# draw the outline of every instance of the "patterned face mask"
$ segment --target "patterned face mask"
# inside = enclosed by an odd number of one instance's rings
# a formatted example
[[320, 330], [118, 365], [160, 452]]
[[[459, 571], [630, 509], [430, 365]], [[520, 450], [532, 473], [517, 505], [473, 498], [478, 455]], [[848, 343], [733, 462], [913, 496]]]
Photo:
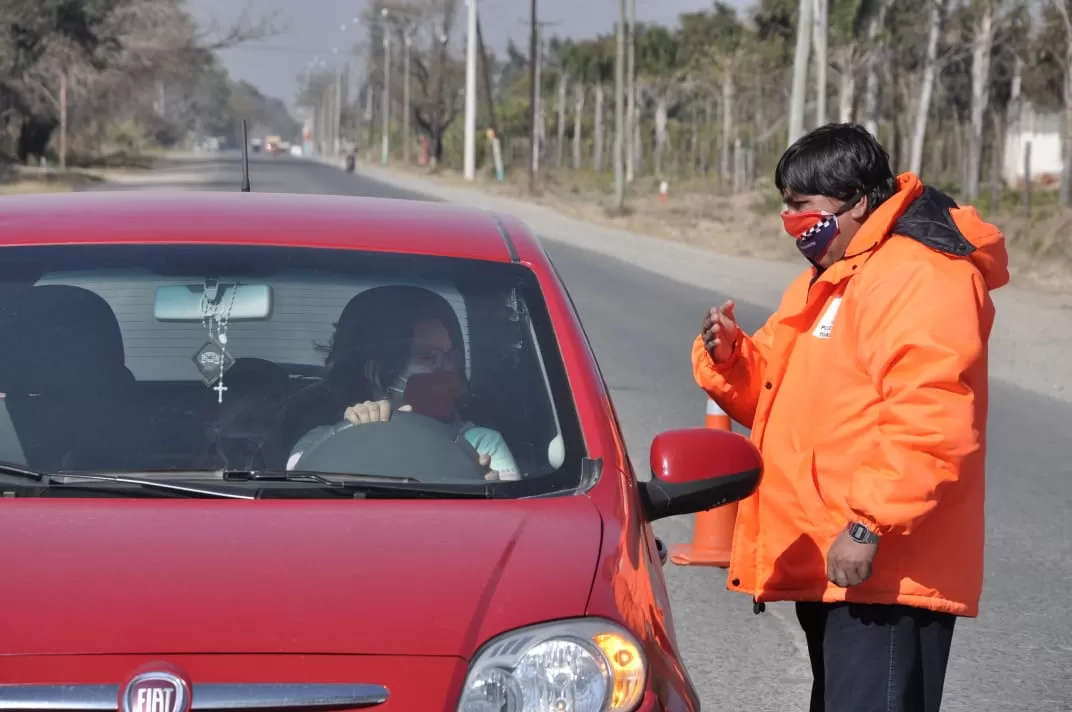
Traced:
[[801, 212], [784, 211], [781, 215], [785, 231], [796, 240], [797, 247], [804, 257], [818, 267], [828, 252], [834, 240], [840, 233], [839, 217], [856, 205], [864, 195], [862, 191], [851, 199], [845, 202], [835, 214], [820, 210]]
[[827, 253], [833, 241], [840, 231], [837, 215], [823, 211], [807, 211], [809, 212], [793, 213], [783, 212], [782, 217], [783, 225], [786, 231], [790, 236], [795, 238], [797, 247], [804, 257], [814, 264], [818, 265]]

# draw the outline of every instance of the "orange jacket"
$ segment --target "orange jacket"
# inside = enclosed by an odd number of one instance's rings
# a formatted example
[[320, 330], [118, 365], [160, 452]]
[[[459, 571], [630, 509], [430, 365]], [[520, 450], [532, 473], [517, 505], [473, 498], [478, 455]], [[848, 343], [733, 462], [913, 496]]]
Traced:
[[[987, 345], [995, 313], [989, 293], [1009, 279], [1003, 234], [969, 207], [959, 207], [947, 196], [923, 185], [914, 174], [898, 176], [899, 192], [875, 210], [853, 239], [844, 258], [816, 277], [812, 268], [793, 281], [776, 312], [752, 338], [739, 332], [732, 358], [715, 366], [698, 336], [692, 347], [695, 381], [734, 419], [752, 429], [751, 436], [765, 458], [764, 478], [755, 494], [739, 504], [729, 575], [729, 589], [752, 594], [756, 601], [853, 601], [869, 603], [896, 603], [976, 617], [982, 588], [984, 531], [984, 470], [988, 380]], [[831, 543], [852, 520], [862, 522], [882, 536], [870, 580], [846, 590], [828, 582], [825, 559]]]

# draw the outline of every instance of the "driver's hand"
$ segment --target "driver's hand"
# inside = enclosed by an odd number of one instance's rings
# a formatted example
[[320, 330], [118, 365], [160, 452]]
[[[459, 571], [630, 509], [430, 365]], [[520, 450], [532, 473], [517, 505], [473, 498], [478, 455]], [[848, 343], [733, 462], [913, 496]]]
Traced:
[[[390, 402], [386, 399], [377, 401], [367, 401], [348, 407], [344, 413], [344, 419], [352, 424], [357, 425], [368, 423], [389, 421], [391, 414]], [[403, 412], [412, 412], [412, 406], [404, 405], [397, 409]]]
[[478, 461], [480, 466], [486, 470], [484, 478], [490, 481], [515, 481], [521, 478], [514, 473], [501, 473], [495, 470], [490, 469], [491, 456], [485, 454], [480, 454]]
[[500, 479], [497, 471], [490, 469], [490, 465], [491, 459], [490, 455], [484, 454], [480, 454], [478, 458], [478, 463], [485, 471], [484, 480], [498, 481]]

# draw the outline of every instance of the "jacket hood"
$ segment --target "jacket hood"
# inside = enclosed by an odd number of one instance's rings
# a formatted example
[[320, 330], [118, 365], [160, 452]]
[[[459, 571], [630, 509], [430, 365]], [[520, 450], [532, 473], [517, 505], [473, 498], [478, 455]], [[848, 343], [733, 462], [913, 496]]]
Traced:
[[492, 636], [529, 624], [584, 614], [597, 567], [602, 524], [600, 512], [587, 496], [578, 495], [528, 500], [271, 500], [249, 501], [125, 499], [6, 499], [0, 515], [0, 568], [11, 573], [0, 587], [0, 655], [110, 654], [115, 655], [242, 654], [332, 654], [469, 656]]
[[1008, 258], [1004, 236], [1000, 229], [982, 219], [972, 206], [961, 207], [948, 195], [930, 186], [924, 186], [913, 173], [905, 173], [898, 177], [898, 196], [916, 194], [893, 221], [890, 234], [911, 238], [937, 251], [950, 255], [970, 259], [982, 275], [988, 289], [993, 290], [1005, 285], [1009, 281]]

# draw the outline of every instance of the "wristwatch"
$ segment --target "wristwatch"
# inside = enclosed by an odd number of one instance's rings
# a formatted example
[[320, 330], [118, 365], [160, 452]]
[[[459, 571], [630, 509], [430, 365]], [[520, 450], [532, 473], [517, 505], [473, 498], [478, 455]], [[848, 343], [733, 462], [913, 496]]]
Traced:
[[865, 544], [877, 544], [881, 538], [878, 535], [870, 531], [867, 527], [857, 522], [853, 522], [848, 525], [847, 530], [851, 538], [858, 543]]

